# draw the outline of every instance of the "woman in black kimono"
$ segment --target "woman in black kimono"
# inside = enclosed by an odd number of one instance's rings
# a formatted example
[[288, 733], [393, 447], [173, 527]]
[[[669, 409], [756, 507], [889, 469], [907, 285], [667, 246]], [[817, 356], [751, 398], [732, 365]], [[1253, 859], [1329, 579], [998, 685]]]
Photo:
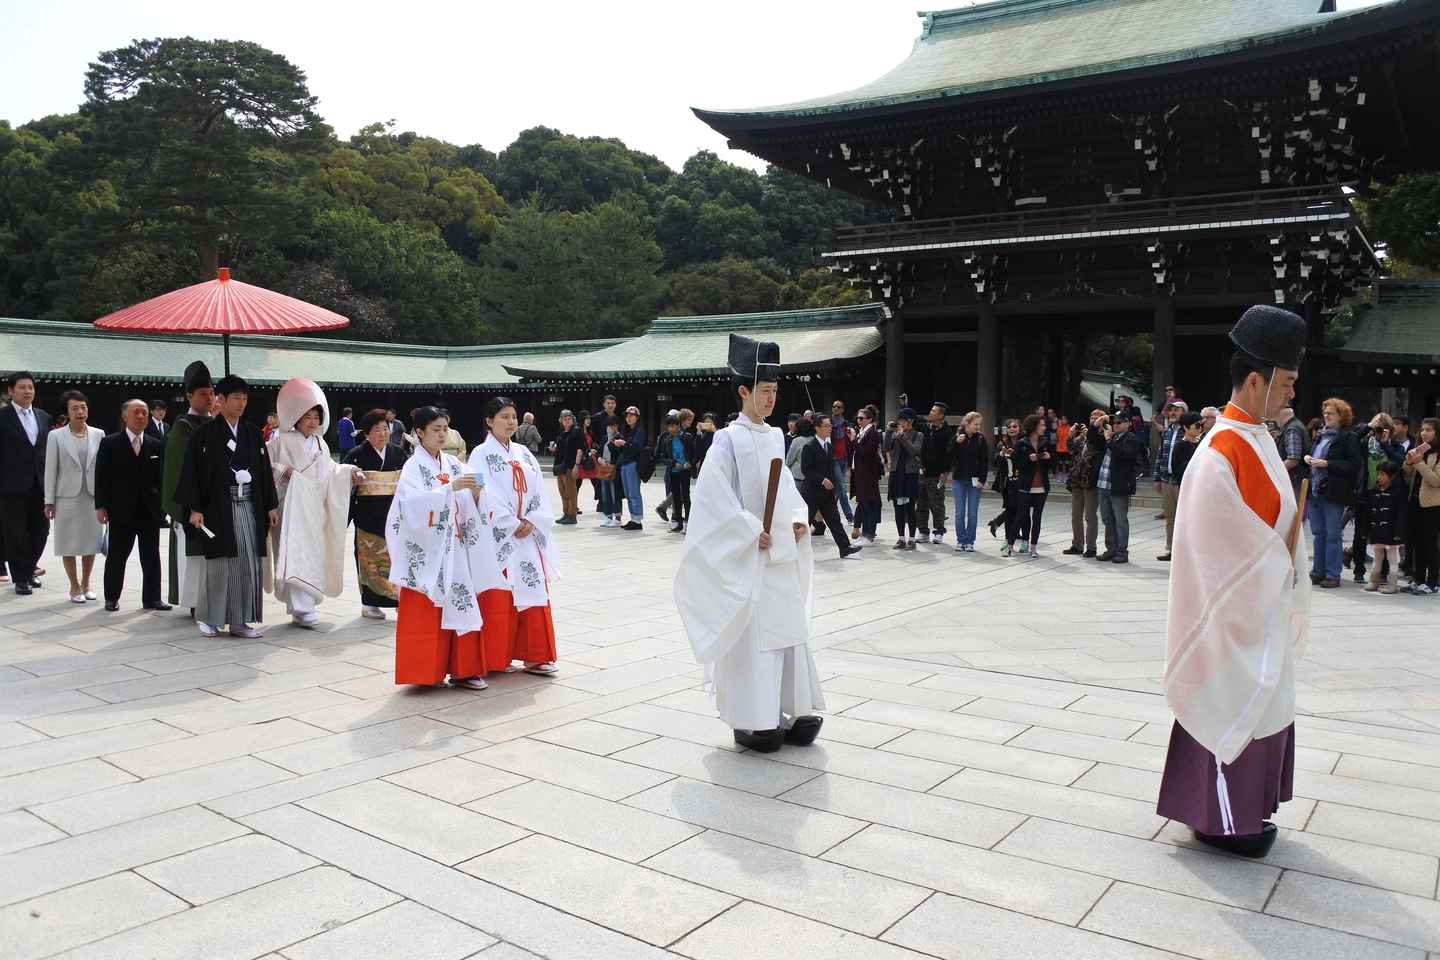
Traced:
[[384, 608], [395, 608], [398, 604], [398, 590], [388, 579], [390, 563], [385, 537], [385, 524], [402, 467], [408, 455], [398, 443], [393, 442], [385, 410], [375, 409], [365, 414], [356, 426], [364, 440], [349, 451], [344, 462], [360, 467], [365, 478], [352, 495], [350, 517], [356, 527], [355, 555], [362, 602], [362, 616], [370, 619], [385, 620]]

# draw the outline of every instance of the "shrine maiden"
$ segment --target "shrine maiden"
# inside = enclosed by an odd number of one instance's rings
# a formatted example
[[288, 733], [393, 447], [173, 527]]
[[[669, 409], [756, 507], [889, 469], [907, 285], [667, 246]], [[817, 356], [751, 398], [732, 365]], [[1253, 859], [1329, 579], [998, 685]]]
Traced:
[[396, 635], [396, 684], [436, 685], [448, 678], [452, 685], [474, 689], [486, 688], [485, 673], [495, 668], [501, 654], [484, 650], [481, 631], [483, 620], [477, 596], [485, 590], [508, 588], [496, 560], [493, 535], [486, 515], [479, 505], [483, 480], [468, 472], [466, 465], [442, 450], [449, 419], [434, 406], [415, 410], [414, 419], [419, 446], [403, 467], [386, 522], [387, 549], [391, 560], [389, 580], [400, 589]]
[[770, 753], [785, 744], [810, 745], [823, 722], [815, 713], [825, 708], [820, 682], [808, 645], [813, 566], [806, 505], [791, 477], [782, 471], [774, 511], [774, 535], [762, 529], [770, 464], [784, 455], [782, 432], [764, 422], [776, 405], [780, 361], [778, 345], [730, 335], [729, 365], [742, 410], [735, 422], [716, 433], [692, 498], [692, 511], [674, 587], [677, 608], [722, 719], [732, 727], [737, 744]]
[[280, 522], [271, 532], [274, 565], [272, 593], [283, 602], [295, 625], [312, 630], [320, 619], [316, 610], [323, 597], [338, 597], [343, 588], [345, 540], [352, 488], [364, 478], [360, 468], [334, 462], [323, 436], [329, 425], [329, 413], [323, 392], [311, 379], [295, 378], [281, 385], [275, 405], [280, 426], [267, 444], [278, 497]]
[[1237, 349], [1231, 360], [1232, 398], [1191, 458], [1179, 496], [1169, 587], [1165, 697], [1175, 715], [1156, 812], [1191, 827], [1199, 841], [1233, 853], [1259, 858], [1267, 854], [1279, 831], [1268, 819], [1291, 796], [1294, 766], [1295, 662], [1309, 633], [1309, 589], [1295, 492], [1265, 421], [1290, 404], [1305, 348], [1306, 324], [1299, 316], [1273, 307], [1258, 306], [1246, 311], [1229, 335]]
[[558, 556], [553, 539], [554, 518], [544, 478], [532, 451], [512, 439], [519, 425], [513, 400], [497, 396], [485, 406], [486, 440], [470, 454], [470, 470], [484, 478], [483, 504], [489, 520], [498, 563], [505, 578], [505, 588], [486, 591], [480, 595], [486, 651], [506, 652], [509, 661], [520, 661], [525, 672], [548, 677], [556, 673], [556, 639], [548, 586], [559, 577]]

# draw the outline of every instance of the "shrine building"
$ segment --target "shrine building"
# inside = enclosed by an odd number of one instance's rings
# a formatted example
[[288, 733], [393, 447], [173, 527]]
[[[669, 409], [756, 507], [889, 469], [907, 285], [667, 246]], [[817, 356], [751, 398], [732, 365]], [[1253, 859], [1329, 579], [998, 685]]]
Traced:
[[980, 410], [992, 425], [1002, 413], [1076, 398], [1088, 339], [1103, 334], [1151, 334], [1155, 401], [1174, 383], [1188, 396], [1227, 396], [1228, 329], [1245, 306], [1280, 304], [1308, 318], [1316, 367], [1301, 379], [1301, 405], [1313, 408], [1320, 391], [1396, 376], [1410, 389], [1410, 410], [1429, 411], [1440, 401], [1440, 334], [1405, 352], [1404, 369], [1373, 350], [1324, 349], [1324, 312], [1369, 284], [1383, 269], [1352, 203], [1373, 183], [1440, 165], [1440, 2], [1399, 0], [1339, 13], [1333, 0], [995, 0], [926, 14], [909, 57], [874, 82], [843, 93], [763, 108], [694, 111], [739, 149], [892, 211], [888, 221], [841, 229], [828, 264], [891, 309], [882, 326], [886, 409], [893, 414], [899, 392]]

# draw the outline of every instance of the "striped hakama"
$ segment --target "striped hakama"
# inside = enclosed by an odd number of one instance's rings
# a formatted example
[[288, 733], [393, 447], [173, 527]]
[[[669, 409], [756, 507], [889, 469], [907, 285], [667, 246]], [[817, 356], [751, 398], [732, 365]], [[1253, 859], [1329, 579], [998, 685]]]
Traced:
[[259, 556], [255, 514], [251, 505], [249, 484], [230, 486], [230, 496], [236, 546], [236, 557], [210, 559], [200, 558], [195, 587], [196, 620], [216, 627], [227, 625], [232, 628], [262, 620], [262, 597], [263, 581]]

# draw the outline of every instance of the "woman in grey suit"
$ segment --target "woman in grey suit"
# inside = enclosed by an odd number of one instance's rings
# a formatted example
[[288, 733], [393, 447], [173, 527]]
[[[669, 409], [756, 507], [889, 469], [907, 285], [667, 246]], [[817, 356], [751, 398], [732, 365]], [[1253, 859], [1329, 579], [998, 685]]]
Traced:
[[[60, 557], [69, 580], [71, 603], [83, 603], [97, 598], [89, 585], [102, 528], [97, 518], [94, 498], [96, 454], [104, 437], [103, 430], [88, 425], [88, 401], [80, 391], [68, 390], [59, 398], [68, 418], [66, 425], [50, 431], [47, 437], [44, 483], [44, 512], [53, 523], [54, 554]], [[81, 561], [77, 578], [77, 556]]]

